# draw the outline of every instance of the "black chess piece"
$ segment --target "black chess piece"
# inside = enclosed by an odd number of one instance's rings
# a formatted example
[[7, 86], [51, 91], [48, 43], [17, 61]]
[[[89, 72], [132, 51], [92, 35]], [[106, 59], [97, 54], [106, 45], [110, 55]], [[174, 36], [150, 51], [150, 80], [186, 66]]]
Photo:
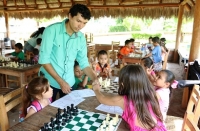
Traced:
[[40, 129], [41, 131], [45, 131], [44, 127], [41, 127]]
[[62, 121], [62, 126], [65, 126], [66, 123], [64, 118]]
[[49, 123], [44, 123], [44, 127], [45, 131], [47, 131], [49, 129], [48, 124]]
[[72, 116], [72, 112], [70, 112], [69, 115], [69, 119], [70, 119], [74, 118]]
[[53, 127], [54, 123], [54, 118], [52, 116], [50, 119], [50, 126]]
[[74, 104], [71, 104], [71, 109], [73, 112], [74, 106]]
[[61, 113], [61, 109], [59, 107], [58, 109], [58, 113], [60, 114]]
[[55, 128], [58, 130], [62, 129], [61, 128], [60, 124], [57, 124], [59, 125]]

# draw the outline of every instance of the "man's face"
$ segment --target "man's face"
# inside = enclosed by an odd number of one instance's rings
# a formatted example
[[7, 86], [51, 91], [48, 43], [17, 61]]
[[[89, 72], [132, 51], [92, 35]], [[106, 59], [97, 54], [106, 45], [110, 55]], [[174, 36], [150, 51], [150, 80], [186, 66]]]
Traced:
[[77, 13], [77, 15], [73, 17], [72, 17], [70, 13], [69, 15], [69, 23], [71, 30], [75, 31], [73, 32], [78, 32], [79, 31], [85, 26], [88, 21], [88, 20], [83, 18], [80, 13]]

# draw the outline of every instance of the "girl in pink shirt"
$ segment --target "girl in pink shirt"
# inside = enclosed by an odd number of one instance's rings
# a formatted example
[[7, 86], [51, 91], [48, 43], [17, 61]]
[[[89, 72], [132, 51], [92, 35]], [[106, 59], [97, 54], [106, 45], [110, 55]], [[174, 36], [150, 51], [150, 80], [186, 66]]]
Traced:
[[94, 82], [93, 85], [93, 89], [99, 102], [110, 106], [118, 106], [122, 108], [123, 109], [123, 113], [122, 117], [128, 124], [131, 131], [166, 131], [166, 129], [164, 125], [162, 120], [162, 116], [156, 96], [155, 90], [154, 89], [151, 85], [149, 80], [148, 79], [146, 74], [143, 69], [140, 65], [125, 65], [121, 70], [119, 76], [119, 84], [118, 95], [104, 95], [100, 92], [100, 88], [101, 88], [98, 82]]
[[53, 89], [51, 88], [47, 79], [43, 77], [35, 77], [37, 78], [33, 78], [23, 90], [22, 105], [22, 111], [20, 115], [20, 121], [22, 121], [35, 113], [41, 110], [45, 107], [50, 104], [52, 100], [51, 100], [53, 93]]
[[158, 72], [157, 77], [154, 82], [155, 90], [156, 88], [156, 93], [159, 103], [161, 112], [163, 116], [163, 120], [167, 119], [166, 118], [169, 105], [169, 101], [170, 89], [169, 89], [170, 87], [175, 88], [176, 88], [176, 87], [178, 83], [179, 82], [175, 81], [175, 77], [173, 73], [171, 71], [167, 70], [160, 70], [162, 71]]

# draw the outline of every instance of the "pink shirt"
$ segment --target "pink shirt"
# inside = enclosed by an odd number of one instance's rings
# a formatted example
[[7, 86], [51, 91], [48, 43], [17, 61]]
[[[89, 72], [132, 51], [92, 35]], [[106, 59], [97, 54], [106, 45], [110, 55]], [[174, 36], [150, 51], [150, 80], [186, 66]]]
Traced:
[[[128, 104], [130, 106], [128, 107], [130, 108], [126, 107], [125, 108], [123, 112], [122, 117], [128, 124], [130, 128], [130, 131], [150, 131], [147, 129], [145, 129], [141, 127], [135, 125], [135, 120], [137, 116], [136, 112], [135, 111], [134, 105], [132, 102]], [[154, 131], [167, 131], [164, 125], [161, 121], [157, 121], [157, 126], [153, 129], [151, 130]], [[124, 104], [127, 105], [127, 97], [125, 95], [124, 98]], [[149, 108], [150, 112], [155, 119], [155, 115], [154, 115], [151, 107]], [[130, 109], [132, 113], [132, 115], [129, 111], [129, 109]]]
[[166, 118], [169, 105], [169, 96], [170, 92], [169, 88], [158, 88], [157, 87], [156, 92], [160, 97], [159, 101], [158, 99], [159, 103], [161, 112], [163, 116], [163, 120], [167, 119]]

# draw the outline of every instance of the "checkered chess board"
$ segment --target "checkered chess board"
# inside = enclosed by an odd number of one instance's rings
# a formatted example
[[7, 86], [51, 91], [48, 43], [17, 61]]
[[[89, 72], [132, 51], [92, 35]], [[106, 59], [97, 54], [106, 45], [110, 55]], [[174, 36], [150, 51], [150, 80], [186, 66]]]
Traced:
[[111, 85], [107, 87], [101, 87], [101, 92], [111, 93], [114, 94], [118, 94], [118, 90], [119, 86], [118, 83], [116, 83], [112, 81], [111, 80]]
[[[57, 125], [56, 123], [54, 127], [54, 131], [85, 131], [95, 131], [101, 126], [103, 121], [106, 119], [106, 115], [100, 113], [96, 113], [83, 110], [79, 109], [78, 110], [78, 115], [75, 116], [64, 125], [62, 123], [62, 119], [64, 119], [62, 116], [61, 120], [60, 129], [57, 129]], [[119, 120], [116, 125], [113, 129], [112, 131], [116, 131], [121, 121], [121, 118], [119, 118]], [[49, 130], [52, 130], [50, 124], [51, 126], [51, 122], [48, 123]], [[113, 119], [111, 116], [109, 121]], [[106, 127], [104, 127], [104, 130], [106, 130]], [[108, 126], [107, 124], [106, 126]], [[41, 129], [40, 131], [42, 131]]]

